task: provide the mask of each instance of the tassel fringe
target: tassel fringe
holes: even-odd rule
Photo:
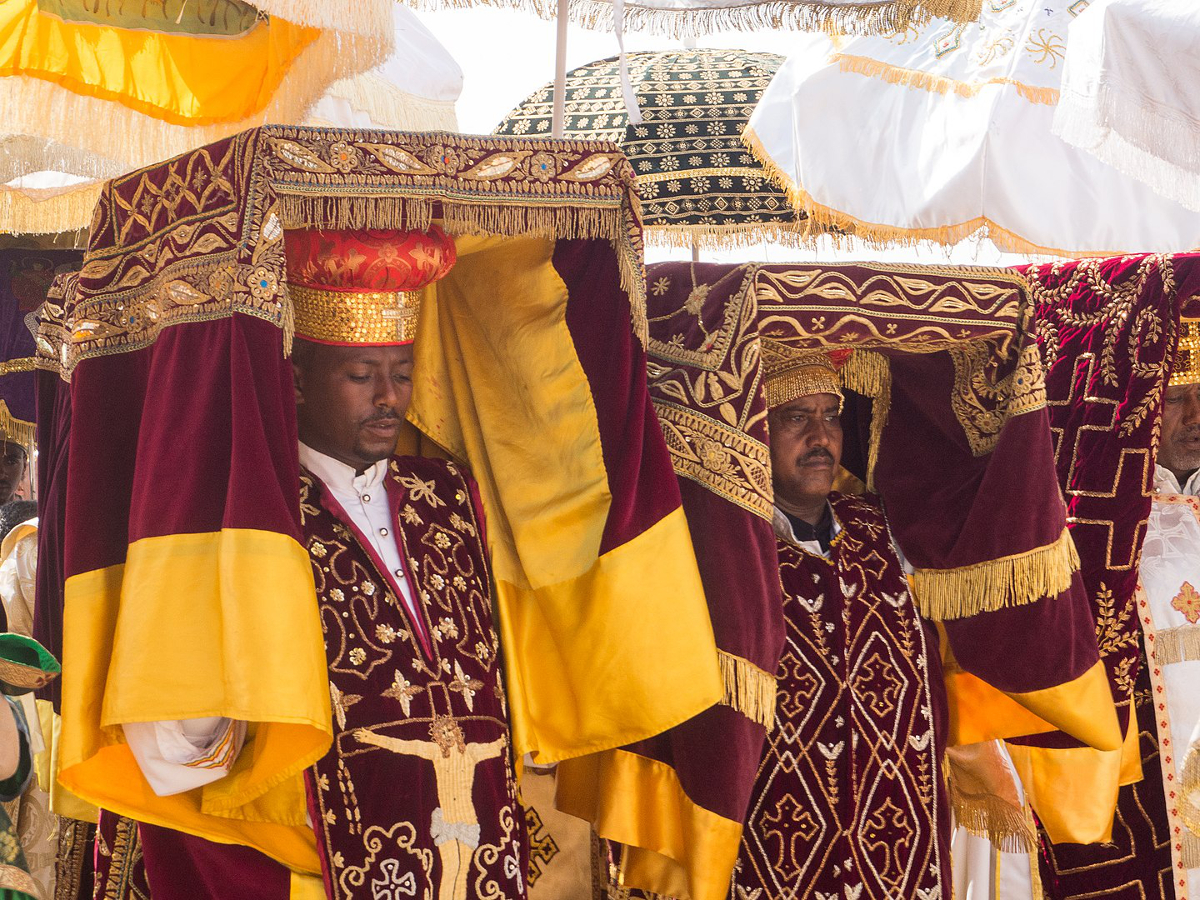
[[[957,22],[973,22],[980,14],[982,0],[894,0],[888,3],[852,6],[809,0],[769,0],[730,8],[686,9],[650,8],[628,1],[623,9],[625,30],[650,33],[680,39],[723,31],[786,30],[821,31],[845,34],[879,34],[896,32],[909,25],[921,25],[936,17],[949,18]],[[614,27],[612,0],[570,0],[569,19],[589,29],[611,31]],[[556,0],[482,0],[489,5],[530,12],[544,19],[554,19],[557,9]],[[430,10],[468,8],[477,5],[478,0],[417,0],[413,5],[418,9]]]
[[[962,223],[928,228],[905,228],[868,222],[820,204],[774,162],[756,134],[747,127],[741,135],[742,142],[764,169],[769,178],[785,192],[793,208],[809,217],[809,234],[832,233],[835,246],[839,245],[838,236],[843,235],[865,243],[873,249],[893,249],[897,246],[916,246],[926,242],[952,247],[981,231],[1002,251],[1033,257],[1107,257],[1123,255],[1123,251],[1111,250],[1097,251],[1048,247],[1036,244],[982,216]]]
[[[299,24],[334,31],[359,35],[381,43],[390,48],[394,46],[394,22],[391,9],[392,0],[355,0],[351,3],[332,3],[327,0],[255,0],[255,7],[268,15]]]
[[[891,390],[890,363],[885,355],[872,351],[858,350],[853,352],[839,373],[844,387],[854,392],[873,399],[869,441],[866,486],[869,491],[875,491],[874,475],[881,444],[883,431],[887,423],[890,410]]]
[[[0,188],[0,234],[50,234],[85,229],[90,225],[95,207],[103,188],[104,182],[89,182],[78,186],[62,189],[17,189],[9,187]]]
[[[1186,625],[1157,631],[1154,635],[1153,654],[1155,660],[1161,667],[1187,661],[1200,661],[1200,625]]]
[[[875,59],[847,54],[834,53],[829,61],[839,63],[840,71],[878,78],[888,83],[945,95],[953,94],[966,98],[973,97],[986,87],[996,85],[1007,85],[1013,87],[1021,97],[1032,103],[1053,106],[1059,102],[1059,92],[1056,88],[1040,87],[1006,78],[996,78],[975,82],[964,82],[931,73],[897,67]]]
[[[340,81],[330,87],[326,96],[346,101],[353,109],[364,114],[371,120],[373,128],[407,131],[458,131],[455,101],[440,101],[409,93],[371,72]],[[327,122],[311,115],[307,124],[331,127],[342,123]]]
[[[35,423],[22,420],[17,418],[12,414],[4,400],[0,398],[0,427],[4,432],[7,438],[17,442],[28,448],[32,447],[36,441],[36,428]]]
[[[951,781],[951,800],[956,824],[963,827],[973,835],[987,839],[1001,852],[1028,854],[1036,848],[1036,842],[1022,810],[991,796],[966,798],[958,792]]]
[[[777,682],[775,677],[744,658],[719,650],[718,654],[724,689],[724,695],[721,704],[732,708],[771,731],[775,720]]]
[[[922,615],[936,621],[961,618],[1010,607],[1026,605],[1044,597],[1053,597],[1067,589],[1080,564],[1076,548],[1068,530],[1064,529],[1059,538],[1052,544],[1022,553],[954,569],[916,569],[914,576],[914,595]]]
[[[814,246],[815,235],[810,235],[806,219],[795,223],[752,223],[725,225],[658,226],[646,225],[645,237],[647,246],[675,249],[686,249],[694,246],[701,250],[716,251],[750,248],[761,243],[772,243],[799,249],[807,249]]]

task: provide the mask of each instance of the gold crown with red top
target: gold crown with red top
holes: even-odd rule
[[[1169,382],[1169,386],[1200,384],[1200,319],[1183,318],[1180,323],[1180,332],[1179,341]]]
[[[293,305],[296,336],[324,344],[385,346],[411,343],[415,339],[422,289],[444,277],[456,262],[455,241],[435,225],[427,231],[391,230],[296,230],[285,233],[289,296]]]
[[[839,398],[839,409],[843,395],[837,368],[849,356],[848,352],[837,351],[839,359],[828,353],[818,350],[797,350],[764,337],[761,341],[761,361],[763,390],[769,410],[804,396],[821,393],[833,394]]]

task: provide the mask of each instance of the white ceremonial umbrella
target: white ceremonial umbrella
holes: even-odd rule
[[[1089,0],[986,0],[978,23],[963,25],[939,21],[884,37],[808,38],[785,63],[763,95],[742,137],[788,192],[793,203],[817,225],[841,229],[878,244],[930,241],[952,245],[981,230],[1001,249],[1025,254],[1108,255],[1136,251],[1179,252],[1200,246],[1200,218],[1056,136],[1051,132],[1070,24]]]
[[[1200,212],[1200,4],[1194,0],[1095,0],[1072,26],[1065,62],[1060,99],[1054,122],[1054,133],[1149,186],[1163,196]]]

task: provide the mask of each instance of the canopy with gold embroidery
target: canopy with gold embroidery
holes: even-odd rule
[[[331,727],[326,665],[307,552],[299,542],[295,408],[287,349],[292,332],[283,242],[288,228],[427,228],[435,218],[456,239],[458,263],[446,278],[426,290],[415,349],[417,375],[409,418],[425,436],[469,464],[482,489],[504,647],[515,751],[547,762],[647,738],[688,719],[719,700],[723,690],[711,623],[669,459],[645,387],[646,315],[639,220],[629,165],[614,145],[272,126],[243,133],[108,183],[96,212],[83,271],[41,331],[42,360],[70,380],[65,489],[65,523],[57,523],[65,553],[61,783],[104,808],[220,840],[248,843],[301,870],[317,870],[297,773],[327,751]],[[229,776],[205,788],[171,797],[153,796],[121,735],[120,723],[212,714],[248,720],[247,745]]]
[[[952,744],[1058,730],[1089,746],[1116,751],[1122,738],[1056,476],[1042,370],[1032,329],[1033,304],[1024,278],[1005,270],[880,264],[738,265],[665,263],[648,267],[651,393],[678,476],[711,498],[703,529],[716,528],[725,547],[737,547],[737,566],[720,569],[720,545],[701,553],[717,642],[723,655],[742,658],[740,689],[756,670],[773,673],[779,647],[767,639],[776,625],[765,612],[774,586],[761,573],[778,570],[771,527],[773,497],[760,364],[764,343],[786,350],[854,350],[842,371],[846,398],[844,464],[883,497],[894,537],[914,567],[914,597],[923,615],[941,623],[957,662],[948,665]],[[743,720],[729,719],[696,733],[680,728],[661,739],[610,752],[592,766],[592,783],[614,784],[655,762],[670,761],[683,776],[673,816],[649,820],[608,800],[621,794],[570,780],[574,761],[560,765],[560,806],[593,819],[602,836],[658,852],[629,851],[624,858],[626,884],[699,898],[724,897],[720,863],[732,865],[759,757],[748,749],[753,706],[743,705]],[[719,774],[702,762],[714,741],[731,760]]]

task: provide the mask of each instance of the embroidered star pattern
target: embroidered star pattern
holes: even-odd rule
[[[330,685],[331,701],[333,709],[339,728],[345,729],[346,725],[346,710],[362,699],[361,695],[345,694],[331,681]]]
[[[412,685],[398,670],[395,671],[393,684],[382,692],[383,696],[397,700],[400,704],[405,715],[410,715],[412,699],[421,692],[422,688]]]

